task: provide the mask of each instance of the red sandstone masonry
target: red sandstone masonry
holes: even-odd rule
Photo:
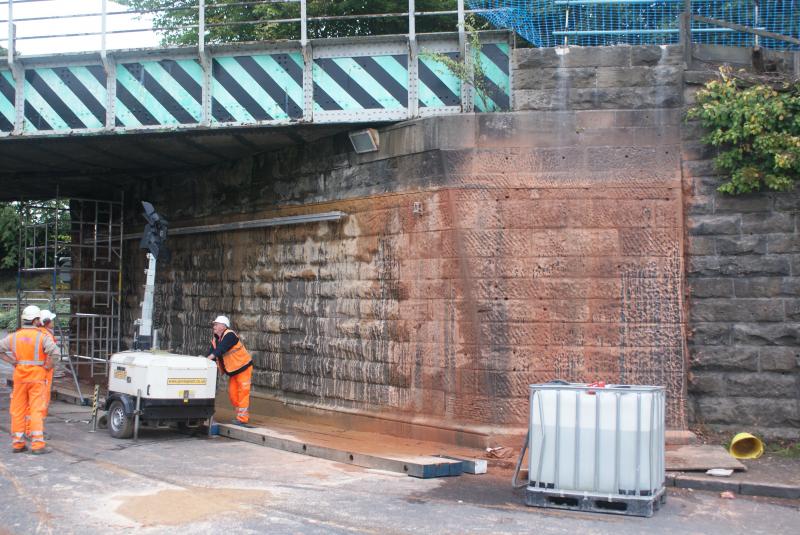
[[[553,379],[652,382],[668,386],[671,425],[684,422],[680,186],[675,153],[641,145],[654,140],[633,137],[622,129],[613,136],[614,143],[630,142],[630,146],[588,147],[579,145],[536,150],[524,136],[487,140],[488,147],[439,152],[449,175],[429,178],[425,186],[397,184],[412,178],[399,169],[384,180],[396,190],[302,206],[277,201],[260,211],[235,216],[242,219],[342,210],[350,215],[345,221],[171,239],[174,261],[163,272],[159,297],[167,339],[179,341],[172,347],[194,354],[208,343],[207,318],[227,311],[256,360],[255,390],[284,399],[375,414],[400,414],[407,419],[423,416],[458,426],[523,426],[527,415],[527,385]],[[269,177],[231,175],[224,186],[252,191],[251,181],[268,189]],[[165,216],[186,201],[162,193]],[[347,196],[346,183],[335,193]],[[414,214],[414,203],[420,203],[423,212]],[[330,189],[312,194],[332,196]],[[313,192],[311,178],[303,187]]]

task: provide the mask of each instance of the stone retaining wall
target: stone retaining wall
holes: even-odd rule
[[[751,429],[770,437],[796,437],[800,421],[798,363],[800,238],[796,235],[800,195],[762,194],[733,199],[714,193],[718,181],[696,125],[684,123],[684,84],[708,76],[684,69],[678,47],[610,47],[606,48],[520,49],[514,53],[514,113],[430,118],[383,128],[379,153],[355,156],[344,136],[199,172],[160,177],[126,198],[151,198],[176,225],[192,225],[338,210],[350,215],[342,222],[182,237],[171,240],[176,259],[163,272],[158,303],[167,341],[180,351],[203,352],[209,335],[207,320],[227,311],[256,357],[255,390],[277,400],[465,429],[518,430],[525,425],[527,384],[554,379],[661,383],[669,389],[669,425],[682,428],[688,419],[725,431]],[[709,61],[724,61],[726,51],[710,48],[698,50]],[[129,311],[134,304],[137,285],[127,285]],[[128,270],[129,282],[141,279],[137,270]]]
[[[684,126],[683,165],[687,237],[686,243],[690,330],[688,341],[691,361],[689,384],[691,421],[717,431],[733,433],[746,430],[768,438],[800,439],[800,236],[798,232],[800,193],[758,193],[734,197],[720,194],[715,190],[722,181],[713,167],[714,150],[699,142],[702,132],[695,122]],[[714,47],[700,50],[698,55],[706,63],[730,63],[739,68],[752,68],[750,51]],[[687,103],[692,103],[694,93],[710,75],[708,66],[700,62],[688,78]],[[772,52],[765,58],[785,70],[795,63],[789,54]]]
[[[555,379],[664,384],[669,388],[669,423],[679,427],[685,424],[685,362],[681,291],[682,243],[678,114],[661,110],[662,124],[649,126],[651,111],[524,112],[432,118],[382,129],[380,153],[356,156],[344,139],[333,139],[207,171],[162,177],[125,198],[151,200],[176,227],[339,210],[349,214],[345,221],[170,238],[174,259],[160,270],[157,319],[171,348],[194,354],[205,352],[209,335],[208,321],[219,313],[228,313],[257,361],[254,382],[257,393],[296,403],[387,416],[402,420],[494,432],[519,432],[527,420],[527,385]],[[136,259],[137,268],[128,270],[126,302],[130,319],[141,283],[142,255],[130,250],[127,257]]]

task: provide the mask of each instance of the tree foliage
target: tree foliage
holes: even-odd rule
[[[68,200],[60,199],[20,205],[18,202],[0,203],[0,269],[17,268],[21,223],[25,222],[23,232],[29,245],[34,243],[41,246],[47,242],[51,248],[56,238],[64,250],[56,252],[51,250],[49,254],[69,255],[68,245],[71,241],[69,204]],[[28,261],[32,261],[32,254],[41,255],[43,251],[39,250],[35,253],[28,251]]]
[[[800,81],[771,84],[736,75],[729,69],[721,69],[720,78],[709,82],[697,95],[696,104],[689,111],[688,117],[699,120],[709,131],[702,140],[720,150],[714,161],[717,168],[731,177],[717,189],[721,192],[735,195],[766,189],[785,191],[793,189],[800,174]]]
[[[15,203],[0,203],[0,269],[6,269],[17,266],[17,247],[19,236],[19,217]]]
[[[207,29],[206,43],[217,43],[300,38],[300,23],[268,23],[273,20],[300,18],[299,3],[270,3],[207,7],[205,21]],[[189,28],[198,24],[197,0],[118,0],[118,2],[136,10],[154,11],[154,28],[162,35],[162,45],[192,45],[198,42],[197,28]],[[360,35],[399,34],[408,32],[407,16],[387,18],[363,18],[329,21],[308,21],[308,38],[324,38]],[[401,0],[308,0],[307,13],[309,17],[401,13],[407,11],[408,3]],[[417,17],[417,32],[455,31],[455,17],[451,15]],[[416,0],[416,11],[438,11],[454,9],[455,2],[451,0]],[[241,0],[207,0],[207,5],[242,4]],[[235,22],[235,25],[216,26]]]

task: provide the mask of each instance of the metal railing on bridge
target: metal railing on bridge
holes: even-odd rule
[[[307,0],[266,0],[247,2],[204,0],[165,2],[166,7],[143,10],[109,10],[107,0],[94,3],[100,8],[63,15],[14,16],[15,7],[49,0],[6,0],[8,32],[6,62],[0,62],[0,135],[53,135],[261,125],[281,125],[299,122],[330,123],[393,121],[435,114],[511,109],[510,40],[507,31],[482,32],[480,59],[488,98],[476,98],[474,86],[448,69],[434,54],[470,60],[466,18],[470,13],[463,0],[453,1],[455,10],[419,11],[414,0],[399,0],[407,9],[392,13],[309,14]],[[36,40],[93,38],[101,39],[87,53],[31,55],[18,53],[17,44]],[[108,43],[115,36],[157,30],[169,43],[150,49],[116,49]],[[416,33],[417,23],[429,17],[451,17],[453,33]],[[232,28],[253,28],[235,37],[265,38],[277,35],[266,30],[283,27],[288,40],[223,43]],[[83,21],[82,31],[52,31],[53,23],[44,34],[24,27],[44,21]],[[132,14],[157,17],[144,28],[120,27],[110,23],[111,19]],[[296,16],[276,18],[252,10],[253,6],[264,8],[278,6],[296,8]],[[375,20],[395,21],[385,27],[395,35],[378,35],[370,26]],[[318,38],[335,29],[334,23],[348,23],[336,31],[336,38]],[[233,18],[224,10],[251,9]]]
[[[481,14],[497,27],[510,29],[535,46],[546,47],[565,45],[596,46],[623,44],[669,44],[682,42],[681,16],[685,11],[692,14],[691,42],[718,45],[783,49],[800,49],[800,2],[796,0],[467,0],[470,7],[481,10]]]

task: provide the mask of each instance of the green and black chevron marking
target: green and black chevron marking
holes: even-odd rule
[[[439,108],[457,106],[461,106],[461,81],[442,63],[426,55],[421,55],[418,62],[419,82],[418,87],[420,108]],[[458,52],[453,52],[443,54],[455,61],[458,57]]]
[[[476,95],[474,103],[475,109],[482,112],[510,110],[509,44],[505,43],[497,44],[483,44],[481,51],[481,62],[484,72],[484,86],[486,90],[486,103]]]
[[[14,128],[15,118],[15,85],[11,71],[0,71],[0,132],[12,132]]]
[[[265,55],[222,57],[213,59],[212,112],[212,121],[222,123],[228,122],[249,123],[264,121],[283,121],[302,118],[304,97],[303,88],[303,62],[301,53],[279,53]]]
[[[484,86],[486,90],[486,102],[475,94],[474,104],[476,111],[494,111],[510,109],[509,48],[507,44],[483,44],[481,52],[481,62],[484,72]],[[422,54],[419,60],[419,108],[443,108],[461,105],[461,81],[442,63],[429,56]],[[458,58],[458,52],[450,52],[444,54],[454,60]]]
[[[106,76],[102,66],[97,65],[29,69],[25,71],[24,92],[24,130],[29,131],[58,131],[78,129],[98,129],[104,127],[106,119]]]
[[[166,60],[118,64],[116,70],[116,125],[128,128],[146,126],[196,124],[202,120],[202,85],[203,73],[199,61],[192,59]]]
[[[408,55],[384,55],[331,58],[318,58],[314,60],[313,72],[314,109],[324,111],[397,110],[406,108],[408,99]]]

